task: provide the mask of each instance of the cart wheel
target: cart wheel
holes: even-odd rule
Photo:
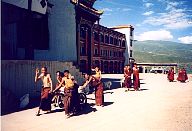
[[[64,95],[59,95],[58,98],[58,105],[60,108],[64,108],[64,100],[63,102],[64,98]]]
[[[87,98],[85,93],[79,93],[80,104],[87,104]]]

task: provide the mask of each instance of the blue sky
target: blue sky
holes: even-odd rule
[[[135,29],[134,31],[135,39],[140,40],[161,40],[174,41],[183,43],[188,44],[192,44],[192,0],[97,0],[94,5],[94,8],[105,11],[101,17],[100,24],[108,27],[112,27],[118,25],[125,25],[129,24],[133,25]]]

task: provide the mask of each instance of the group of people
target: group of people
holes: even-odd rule
[[[188,78],[186,70],[183,68],[181,69],[179,69],[178,74],[177,80],[181,82],[185,82]],[[174,80],[174,73],[175,75],[174,69],[175,68],[171,67],[167,74],[167,79],[171,82],[175,81]]]
[[[71,116],[73,114],[79,111],[79,100],[78,89],[79,87],[83,89],[84,88],[88,87],[90,89],[94,89],[95,91],[95,102],[97,106],[103,106],[104,101],[104,97],[103,90],[104,90],[101,76],[101,72],[99,68],[95,66],[95,68],[91,70],[95,72],[91,75],[87,74],[84,74],[84,76],[85,80],[83,85],[79,86],[77,82],[74,78],[70,73],[68,69],[63,72],[58,71],[56,72],[57,78],[57,83],[55,88],[53,90],[53,84],[51,76],[48,72],[46,67],[42,67],[41,70],[41,74],[38,68],[37,70],[36,68],[35,81],[36,82],[41,79],[43,84],[42,86],[41,93],[41,98],[40,105],[39,107],[36,115],[39,116],[40,114],[40,110],[46,111],[47,113],[51,111],[51,103],[53,95],[55,92],[61,89],[64,90],[64,101],[63,99],[65,114],[67,118]],[[124,87],[126,88],[126,92],[128,91],[133,87],[135,91],[139,91],[140,89],[139,69],[137,68],[137,64],[135,63],[132,69],[130,65],[126,65],[124,68]],[[188,79],[186,71],[183,67],[180,71],[179,69],[177,81],[184,82]],[[170,82],[174,82],[174,73],[175,73],[173,68],[169,68],[171,69],[168,72],[167,77]],[[132,80],[132,74],[133,76],[133,83]]]
[[[132,70],[130,65],[126,65],[124,68],[124,79],[125,77],[124,82],[124,87],[128,89],[125,91],[129,91],[130,89],[131,87],[132,89],[132,81],[131,77],[133,73],[133,86],[135,91],[139,91],[140,85],[139,73],[139,69],[137,68],[137,64],[135,63],[133,67],[133,68]]]
[[[40,115],[40,111],[46,111],[48,114],[51,110],[51,102],[53,94],[60,89],[63,88],[64,92],[64,101],[63,99],[65,114],[67,118],[69,117],[79,110],[79,105],[78,90],[79,86],[72,75],[70,74],[69,70],[65,70],[63,73],[59,71],[56,72],[57,76],[57,83],[55,88],[53,90],[53,85],[52,81],[51,76],[48,72],[46,67],[42,67],[44,68],[41,68],[41,74],[38,68],[37,70],[36,68],[35,81],[36,82],[41,79],[43,83],[41,91],[41,99],[39,108],[36,115],[38,116]],[[101,72],[98,67],[95,68],[91,70],[95,72],[93,75],[84,74],[85,80],[84,84],[80,87],[82,88],[86,88],[84,87],[90,86],[95,89],[95,101],[97,106],[103,106],[104,100],[103,89],[103,85],[101,79]]]

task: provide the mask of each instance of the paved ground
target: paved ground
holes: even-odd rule
[[[94,95],[90,95],[87,97],[92,98],[88,100],[89,105],[86,109],[82,114],[78,116],[74,116],[68,119],[65,119],[64,112],[60,110],[50,114],[44,114],[38,117],[34,115],[37,109],[38,108],[31,109],[10,114],[1,117],[2,122],[1,125],[2,131],[44,131],[96,131],[109,131],[107,130],[116,131],[135,131],[139,130],[143,131],[147,130],[154,131],[152,130],[165,131],[192,131],[192,81],[185,83],[181,83],[177,82],[169,83],[166,79],[166,75],[156,74],[141,74],[141,87],[142,91],[136,92],[135,91],[125,92],[123,88],[119,88],[105,91],[105,107],[98,107],[94,106]],[[111,78],[115,77],[118,78],[122,78],[122,75],[107,75],[106,77]]]

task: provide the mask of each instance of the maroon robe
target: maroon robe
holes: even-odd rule
[[[185,69],[183,69],[179,71],[177,80],[181,82],[185,82],[188,78],[187,74]]]
[[[124,84],[126,88],[131,88],[131,83],[132,85],[131,81],[131,77],[132,71],[129,69],[130,70],[126,69],[124,71],[124,78],[125,76]]]
[[[39,109],[42,109],[44,111],[50,111],[51,109],[51,97],[49,93],[51,89],[50,87],[42,87],[41,94],[41,99]]]
[[[100,84],[96,87],[95,93],[95,97],[96,105],[99,106],[103,105],[104,100],[103,89],[103,84],[102,83]]]
[[[171,70],[169,70],[168,75],[167,77],[170,82],[173,82],[174,80],[174,72],[171,68]]]
[[[68,115],[72,112],[71,105],[72,91],[72,89],[70,89],[64,88],[64,105],[65,115]]]
[[[140,86],[139,73],[139,69],[138,69],[134,67],[133,72],[133,82],[134,88],[135,90],[139,90]]]
[[[95,101],[97,106],[102,106],[104,102],[103,86],[102,82],[99,80],[98,80],[95,78],[94,82],[92,79],[92,87],[95,88]]]

